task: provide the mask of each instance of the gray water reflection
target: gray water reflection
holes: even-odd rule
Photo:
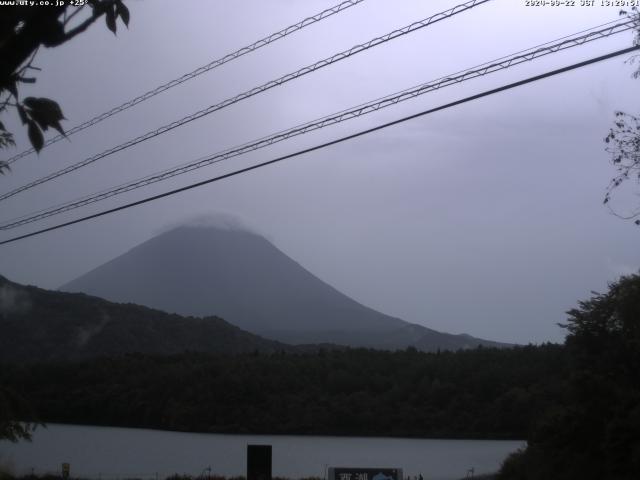
[[[425,480],[446,480],[464,477],[468,469],[473,467],[476,474],[495,472],[507,455],[525,444],[521,441],[458,440],[349,437],[241,435],[183,433],[137,429],[49,424],[47,428],[37,430],[32,443],[11,444],[5,441],[0,442],[0,466],[11,469],[17,474],[30,473],[60,472],[61,462],[71,463],[71,476],[107,479],[139,478],[160,479],[175,473],[197,476],[210,466],[211,472],[227,476],[245,474],[246,444],[273,444],[273,475],[290,478],[323,477],[327,466],[344,466],[399,467],[404,469],[405,476],[422,474]]]

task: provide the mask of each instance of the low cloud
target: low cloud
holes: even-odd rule
[[[19,314],[27,313],[31,307],[31,302],[28,294],[24,291],[8,285],[2,285],[0,288],[0,315]]]
[[[173,222],[164,226],[157,234],[165,233],[176,228],[187,226],[192,227],[215,228],[224,230],[245,231],[251,233],[259,233],[248,225],[244,220],[237,216],[224,212],[215,211],[210,213],[191,216],[178,222]]]
[[[103,312],[100,320],[98,323],[84,327],[79,328],[77,334],[76,339],[76,343],[78,347],[84,347],[95,335],[99,334],[110,321],[110,317],[105,313]]]

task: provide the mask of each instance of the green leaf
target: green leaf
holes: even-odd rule
[[[120,0],[116,0],[115,7],[116,5],[116,14],[119,15],[126,27],[128,28],[130,18],[130,14],[129,10],[124,3]]]
[[[53,128],[66,138],[66,134],[59,122],[55,122],[51,124],[52,129]]]
[[[62,119],[62,112],[58,104],[54,101],[50,99],[42,97],[28,97],[24,99],[23,104],[31,109],[38,110],[50,110],[55,113]]]
[[[15,142],[13,138],[13,134],[9,132],[5,131],[1,132],[0,133],[0,149],[5,148],[8,146],[15,146]]]
[[[44,138],[42,132],[38,126],[35,121],[28,121],[28,135],[31,143],[34,149],[38,152],[41,150],[44,144]]]
[[[46,131],[51,126],[63,135],[65,134],[59,122],[65,118],[60,107],[57,102],[47,98],[42,98],[28,97],[23,102],[29,109],[29,115],[37,122],[41,129]]]
[[[114,8],[107,8],[105,12],[105,19],[107,27],[114,33],[115,36],[116,32],[116,15],[115,6],[112,7]]]
[[[0,161],[0,174],[5,175],[4,169],[10,172],[11,172],[11,169],[9,165],[6,161]]]
[[[29,120],[25,110],[21,105],[17,105],[17,110],[22,123],[22,124],[26,124]]]

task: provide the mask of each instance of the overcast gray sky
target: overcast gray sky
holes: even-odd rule
[[[603,143],[616,109],[640,113],[639,80],[631,80],[632,67],[621,57],[450,109],[253,172],[106,217],[0,247],[0,273],[17,282],[55,288],[135,246],[170,226],[216,212],[235,215],[317,276],[362,303],[392,315],[442,331],[520,343],[563,340],[564,312],[620,276],[640,268],[639,229],[611,215],[602,205],[603,192],[614,173]],[[618,18],[616,7],[527,7],[525,0],[496,0],[274,89],[1,203],[2,220],[25,214],[194,159],[342,109]],[[24,88],[22,94],[58,99],[71,126],[338,2],[323,0],[146,1],[128,0],[132,22],[114,37],[102,22],[64,46],[37,54],[38,84]],[[204,75],[14,164],[13,173],[0,179],[1,191],[9,190],[200,109],[364,41],[456,5],[456,0],[367,0],[360,5]],[[216,165],[37,224],[47,226],[265,160],[561,66],[632,45],[630,32],[422,96],[409,102]],[[15,131],[20,151],[29,144],[13,112],[1,120]],[[2,240],[34,229],[36,224],[1,234]],[[621,211],[639,199],[627,195],[618,200]]]

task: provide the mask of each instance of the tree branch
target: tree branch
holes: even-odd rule
[[[73,18],[75,16],[81,11],[83,10],[84,6],[84,5],[75,10],[74,12],[67,17],[65,19],[63,23],[64,26],[66,26]]]
[[[28,60],[23,67],[21,67],[16,73],[19,77],[23,72],[29,68],[30,68],[33,61],[38,52],[40,47],[38,46],[33,52]]]
[[[8,95],[6,99],[0,105],[0,112],[1,112],[6,109],[6,108],[10,103],[10,99],[12,96],[11,92],[10,94],[9,92]]]
[[[54,42],[47,46],[57,46],[73,38],[77,35],[83,32],[105,13],[106,9],[105,5],[110,5],[114,2],[110,1],[108,2],[104,2],[95,7],[94,8],[92,15],[83,22],[77,26],[67,32],[62,36]],[[78,9],[74,14],[78,12]]]

